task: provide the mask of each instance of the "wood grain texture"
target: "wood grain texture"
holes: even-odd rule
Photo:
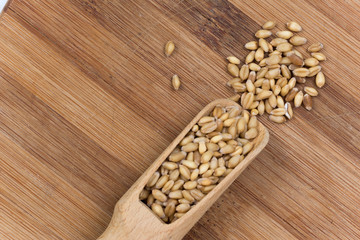
[[[294,119],[282,125],[274,125],[265,117],[259,119],[270,130],[270,141],[266,148],[194,227],[184,239],[360,239],[360,189],[360,84],[359,3],[355,1],[260,1],[256,0],[204,1],[169,0],[161,1],[70,0],[56,1],[36,0],[32,1],[14,0],[0,22],[0,239],[95,239],[104,231],[109,222],[116,202],[180,132],[199,110],[214,99],[232,96],[232,91],[224,85],[229,78],[226,72],[225,56],[234,54],[242,58],[246,52],[243,46],[264,21],[270,19],[282,23],[292,20],[300,22],[304,29],[303,35],[313,42],[318,40],[324,43],[328,60],[323,65],[328,82],[314,101],[314,110],[296,109]],[[163,47],[167,40],[173,40],[177,47],[170,59],[163,56]],[[171,90],[170,78],[175,73],[181,77],[182,88],[177,92]]]

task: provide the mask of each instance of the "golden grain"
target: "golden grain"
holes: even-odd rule
[[[281,70],[282,76],[287,78],[288,79],[292,78],[291,77],[291,73],[287,66],[283,64],[282,66],[281,64]]]
[[[249,69],[252,71],[259,71],[261,68],[258,64],[254,63],[250,63],[249,65]]]
[[[267,38],[271,36],[272,35],[271,31],[263,29],[258,30],[255,34],[255,37],[260,38]]]
[[[291,64],[288,66],[288,69],[292,71],[296,69],[300,68],[302,67],[297,65]]]
[[[244,64],[240,69],[239,73],[239,77],[241,81],[243,81],[247,79],[249,75],[250,69],[249,71],[249,66],[248,64]]]
[[[262,27],[264,29],[269,30],[273,29],[276,25],[277,24],[273,21],[268,21],[264,23]]]
[[[228,162],[228,163],[227,167],[230,168],[234,168],[240,163],[241,159],[241,155],[237,155],[231,158],[230,159]]]
[[[233,82],[232,86],[236,93],[237,92],[245,92],[246,90],[246,85],[242,83],[238,82],[234,83]]]
[[[252,81],[251,80],[247,80],[246,83],[247,91],[250,93],[255,93],[255,87]],[[230,123],[229,127],[231,125]]]
[[[157,200],[162,201],[160,202],[165,202],[167,200],[167,196],[161,191],[157,189],[153,189],[152,192],[152,196]]]
[[[315,80],[316,84],[316,85],[318,88],[322,88],[325,84],[325,74],[324,76],[323,72],[319,72],[316,76]]]
[[[245,48],[249,50],[256,50],[258,47],[258,42],[256,41],[252,41],[250,42],[249,42],[245,44]]]
[[[237,77],[239,76],[239,69],[237,65],[230,63],[229,63],[227,67],[228,71],[232,76]]]
[[[218,166],[218,159],[215,157],[213,157],[210,162],[210,169],[211,169],[215,170]]]
[[[175,48],[175,44],[171,41],[168,41],[165,46],[164,51],[166,56],[169,57],[173,52]]]
[[[184,188],[184,189],[188,190],[195,189],[197,185],[197,181],[188,181],[186,182],[185,182],[183,186]]]
[[[280,65],[279,64],[275,64],[273,65],[269,65],[267,66],[269,70],[270,69],[276,69],[280,68]],[[277,77],[281,75],[279,75],[274,78],[276,78]]]
[[[232,96],[227,99],[231,100],[235,102],[238,102],[240,98],[240,95],[238,94],[236,94]]]
[[[279,54],[277,54],[269,56],[266,60],[266,64],[269,65],[279,64],[282,58],[283,57]]]
[[[256,72],[255,71],[251,71],[249,74],[249,75],[248,79],[252,81],[253,82],[255,82],[256,78]]]
[[[302,66],[303,64],[303,59],[297,55],[293,52],[291,53],[287,56],[291,62],[293,64],[298,66]]]
[[[288,82],[289,88],[292,89],[294,88],[297,82],[295,77],[294,77],[290,78],[290,80]]]
[[[296,107],[300,107],[303,101],[304,95],[302,91],[299,91],[296,95],[294,99],[294,106]]]
[[[277,85],[274,85],[272,89],[273,90],[273,94],[276,96],[280,94],[281,90],[281,86]]]
[[[183,146],[187,144],[192,142],[194,140],[194,136],[192,135],[190,135],[188,136],[181,140],[182,141],[178,144],[181,146]],[[207,122],[214,121],[214,118],[212,117],[209,118],[211,119]],[[205,121],[204,123],[206,123]]]
[[[193,132],[197,132],[199,129],[199,127],[196,123],[192,128],[191,132],[192,131]]]
[[[174,185],[174,180],[170,180],[166,182],[163,187],[161,191],[164,193],[169,193],[172,188]]]
[[[212,181],[208,178],[201,178],[197,180],[197,183],[200,185],[204,186],[208,186],[212,184]]]
[[[296,78],[297,83],[305,83],[306,82],[306,78],[304,77],[300,77],[296,76],[295,78]]]
[[[259,101],[255,101],[250,105],[249,109],[253,110],[253,109],[257,108],[258,104],[259,106]]]
[[[273,93],[274,92],[267,90],[265,90],[261,92],[257,95],[256,94],[255,100],[263,100],[269,98]]]
[[[237,123],[236,125],[237,133],[239,134],[243,132],[245,130],[246,122],[245,118],[240,118]]]
[[[281,116],[285,115],[286,111],[285,108],[275,108],[277,109],[273,109],[270,114],[276,116]]]
[[[286,95],[285,100],[286,102],[290,102],[294,99],[296,95],[299,91],[299,89],[295,87],[294,88],[290,90],[288,94]]]
[[[236,146],[234,152],[229,155],[232,156],[232,157],[238,155],[242,154],[243,148],[240,146]]]
[[[213,111],[212,114],[212,116],[217,117],[215,118],[219,118],[223,113],[223,109],[219,106],[216,106]]]
[[[279,43],[281,44],[277,45],[276,50],[280,51],[281,52],[287,52],[292,50],[293,46],[293,45],[287,42],[283,42],[285,43]]]
[[[208,151],[204,153],[201,157],[201,163],[206,163],[210,161],[214,153],[213,151]]]
[[[319,73],[321,70],[322,69],[320,65],[316,66],[309,68],[309,72],[308,77],[312,77]]]
[[[263,48],[258,48],[255,53],[255,56],[254,57],[257,62],[260,62],[264,57],[264,52]],[[251,70],[251,67],[250,68]]]
[[[316,58],[312,57],[310,58],[308,58],[304,60],[305,66],[312,67],[313,67],[319,64],[319,62]]]
[[[199,201],[205,196],[201,191],[197,189],[192,189],[194,190],[190,190],[190,194],[198,201]]]
[[[255,138],[258,134],[258,132],[256,128],[250,128],[245,134],[245,138],[247,139],[251,139]]]
[[[183,198],[182,191],[180,190],[174,190],[176,191],[172,191],[168,194],[169,198],[174,199],[179,199]]]
[[[238,57],[233,56],[229,56],[228,58],[227,56],[227,59],[230,63],[235,64],[240,64],[240,59],[236,58]]]
[[[215,122],[210,122],[205,124],[201,127],[200,131],[205,134],[208,133],[213,132],[217,127],[217,123]],[[197,149],[193,150],[194,151]],[[183,151],[185,151],[184,149]]]
[[[265,102],[265,110],[269,115],[272,110],[272,108],[270,104],[269,103],[268,98]]]
[[[181,151],[188,153],[186,152],[192,152],[197,150],[198,148],[198,143],[189,143],[181,147]],[[208,126],[209,125],[215,123],[213,122],[209,123],[207,123],[200,129],[204,129],[203,128]],[[215,124],[217,127],[216,123]]]
[[[277,47],[277,46],[282,43],[286,43],[289,42],[285,39],[281,38],[274,38],[274,39],[270,41],[270,43],[273,47]]]
[[[291,60],[287,57],[282,57],[281,62],[280,60],[280,64],[289,65],[291,64]]]
[[[155,172],[150,178],[148,181],[149,182],[145,185],[148,187],[153,187],[156,183],[160,176],[160,173],[159,172]]]
[[[323,47],[323,44],[318,42],[318,43],[311,44],[308,48],[307,50],[310,52],[316,52],[320,51]]]
[[[285,104],[285,109],[286,111],[285,116],[289,119],[291,119],[293,116],[293,112],[291,104],[288,102]]]
[[[291,22],[286,23],[287,28],[292,31],[295,32],[299,32],[303,29],[302,28],[298,23],[294,21],[289,21]]]
[[[173,170],[177,168],[178,168],[178,166],[175,162],[171,162],[167,161],[163,163],[162,166],[167,169],[169,170]]]
[[[303,100],[304,107],[309,111],[312,109],[312,105],[313,105],[312,101],[312,97],[308,94],[305,94]]]
[[[318,91],[314,88],[310,87],[304,87],[304,91],[309,95],[312,96],[317,96],[318,95]]]
[[[283,38],[284,39],[288,39],[292,37],[293,35],[294,34],[290,31],[285,30],[283,31],[279,31],[276,33],[277,37]]]
[[[326,56],[322,53],[318,52],[315,52],[311,53],[311,56],[315,58],[319,61],[324,61],[326,60]]]
[[[295,76],[302,77],[306,77],[308,76],[310,72],[309,69],[305,68],[298,68],[294,70],[293,69],[293,73]]]
[[[173,203],[169,204],[167,204],[167,207],[166,205],[164,212],[167,217],[169,217],[173,215],[174,215],[175,211],[175,204]]]
[[[245,95],[244,100],[242,104],[242,107],[245,109],[249,109],[254,100],[254,95],[253,93],[249,93]]]
[[[255,57],[255,53],[257,53],[255,51],[251,51],[246,57],[245,59],[245,63],[248,64],[254,61]]]
[[[269,79],[273,79],[279,75],[280,73],[280,69],[278,68],[274,68],[276,69],[271,69],[266,73],[265,78]]]
[[[244,154],[245,155],[251,151],[254,145],[254,144],[253,142],[250,142],[246,143],[243,147],[243,155],[240,156],[240,160],[241,162],[244,158]]]
[[[257,73],[256,79],[258,80],[264,78],[268,70],[268,68],[266,67],[264,67],[260,69]]]
[[[284,123],[286,120],[287,119],[283,116],[279,116],[271,115],[269,117],[270,120],[276,123]]]
[[[212,169],[207,170],[204,174],[202,174],[203,179],[204,178],[206,178],[211,176],[214,172],[214,170]]]
[[[169,175],[169,179],[174,181],[178,180],[180,173],[178,169],[174,169],[176,170],[171,171]]]
[[[276,101],[277,99],[277,107],[280,108],[284,108],[285,105],[283,97],[279,96],[278,95]]]
[[[260,38],[259,41],[259,47],[261,47],[257,50],[262,49],[263,51],[264,52],[269,52],[270,50],[268,42],[264,39],[262,38]],[[263,60],[261,59],[259,60],[257,61],[259,61]]]
[[[280,86],[281,88],[285,86],[288,82],[287,78],[283,77],[279,78],[276,82],[276,85]]]
[[[227,118],[228,120],[229,114],[230,113],[226,112],[222,114],[219,118],[220,120],[225,121]]]
[[[262,59],[259,63],[259,66],[264,67],[266,66],[266,59],[268,58],[266,58]]]
[[[248,121],[250,115],[248,111],[247,110],[243,110],[241,116],[243,118],[247,121],[246,122]],[[245,102],[243,100],[246,98],[244,97],[245,98],[240,101]],[[244,95],[248,94],[246,93],[244,94],[242,95]]]
[[[276,107],[277,103],[276,97],[273,93],[269,98],[268,100],[271,107],[274,108]]]
[[[303,45],[307,43],[307,39],[304,37],[298,36],[294,36],[290,38],[289,41],[289,42],[295,46],[298,46]]]
[[[178,75],[174,74],[176,75],[173,75],[172,80],[172,85],[174,89],[174,90],[178,90],[180,87],[181,83],[179,78]]]
[[[189,169],[196,169],[198,167],[196,163],[192,161],[186,160],[182,160],[181,164],[185,166]]]
[[[185,166],[184,165],[180,165],[179,168],[180,175],[186,179],[187,180],[191,179],[190,178],[191,173],[189,169]]]
[[[222,166],[223,167],[219,167],[214,170],[214,176],[219,177],[225,174],[226,171],[226,167]]]
[[[265,91],[270,90],[271,86],[270,85],[270,81],[267,79],[265,79],[265,81],[264,79],[261,87],[263,91]]]
[[[282,87],[280,94],[280,95],[284,97],[289,93],[290,89],[289,85],[284,85],[286,86]]]
[[[154,202],[155,200],[153,196],[151,195],[153,194],[150,194],[147,199],[146,203],[150,208],[151,206]]]
[[[220,153],[223,154],[229,154],[233,152],[234,152],[235,148],[233,146],[229,145],[225,145],[225,146],[220,148]]]
[[[164,218],[165,216],[165,214],[161,205],[155,203],[154,202],[151,206],[152,211],[161,218]]]
[[[149,191],[145,189],[143,189],[140,193],[139,198],[140,200],[144,200],[148,198],[150,194],[150,191]]]

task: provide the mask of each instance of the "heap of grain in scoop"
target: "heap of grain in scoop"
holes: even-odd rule
[[[226,85],[232,87],[237,94],[229,98],[235,101],[239,101],[242,107],[251,111],[251,115],[262,115],[267,112],[271,121],[278,123],[282,123],[293,117],[293,106],[296,108],[302,105],[308,110],[312,109],[313,102],[312,98],[318,95],[318,91],[314,87],[306,86],[308,82],[311,82],[313,77],[317,88],[322,88],[325,84],[325,77],[319,64],[322,61],[326,60],[325,55],[319,52],[324,46],[320,43],[314,43],[308,46],[307,50],[311,56],[305,57],[295,48],[307,44],[307,39],[297,34],[303,29],[300,25],[293,21],[286,23],[287,30],[277,31],[271,41],[266,40],[273,36],[272,29],[277,25],[272,21],[268,21],[255,33],[256,41],[251,41],[245,44],[245,48],[251,51],[246,55],[244,64],[240,65],[240,59],[234,56],[227,57],[228,63],[227,70],[233,77]]]
[[[154,173],[140,194],[139,198],[152,209],[153,212],[166,223],[170,223],[175,221],[180,218],[200,201],[238,165],[253,148],[253,141],[258,135],[258,122],[256,116],[251,116],[249,112],[236,106],[224,107],[216,106],[208,116],[204,116],[197,122],[163,163],[159,169]]]

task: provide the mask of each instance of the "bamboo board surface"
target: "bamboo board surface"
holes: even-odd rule
[[[0,22],[0,239],[96,239],[105,229],[109,222],[116,202],[196,114],[211,100],[232,96],[232,91],[224,85],[230,77],[226,72],[225,58],[232,53],[244,59],[246,52],[243,46],[264,21],[270,19],[282,23],[292,20],[298,21],[305,28],[302,34],[311,42],[322,41],[328,60],[322,65],[328,82],[314,101],[314,111],[308,112],[303,108],[295,109],[295,118],[282,125],[273,124],[265,117],[259,118],[272,135],[266,148],[194,227],[184,239],[360,239],[360,233],[360,119],[360,30],[360,6],[357,1],[257,1],[253,0],[243,1],[134,1],[92,0],[34,1],[14,0]],[[173,40],[177,47],[170,59],[163,56],[163,46],[167,40]],[[170,78],[175,72],[179,75],[183,84],[179,92],[171,91]]]

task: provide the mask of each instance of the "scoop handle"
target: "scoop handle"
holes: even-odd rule
[[[118,202],[115,207],[113,216],[110,223],[105,231],[97,240],[123,240],[127,239],[131,240],[150,239],[166,239],[164,238],[158,238],[157,236],[161,230],[163,225],[157,217],[151,211],[147,206],[138,200],[137,201],[133,201],[125,194]]]

